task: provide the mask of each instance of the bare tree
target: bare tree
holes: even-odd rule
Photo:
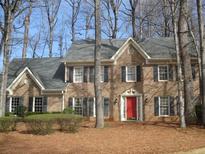
[[[180,106],[180,127],[182,128],[186,128],[185,115],[185,110],[183,92],[183,77],[182,72],[181,59],[179,45],[178,31],[177,22],[177,14],[176,16],[177,10],[177,4],[176,0],[171,0],[169,1],[170,5],[172,17],[172,20],[174,36],[176,52],[177,64],[177,70],[178,86],[178,102]]]
[[[22,53],[22,57],[24,60],[27,56],[27,52],[29,37],[29,32],[30,22],[30,18],[32,11],[32,4],[33,6],[32,2],[33,4],[32,0],[29,0],[29,7],[27,15],[25,16],[24,23],[24,35],[23,46]]]
[[[14,19],[25,10],[25,8],[21,8],[21,6],[23,2],[22,0],[1,0],[0,3],[1,8],[4,15],[4,22],[1,28],[3,33],[2,41],[2,50],[0,51],[3,51],[3,68],[2,77],[1,90],[0,109],[0,117],[4,116],[5,114],[5,108],[6,96],[6,92],[8,76],[9,60],[11,51],[12,43],[12,32]]]
[[[193,106],[192,102],[193,96],[193,83],[192,74],[191,63],[191,59],[189,53],[189,43],[190,45],[188,26],[188,15],[187,17],[188,11],[188,4],[187,0],[180,0],[179,17],[179,21],[178,25],[179,31],[179,45],[181,53],[183,70],[184,80],[184,90],[185,108],[185,114],[186,122],[191,122],[193,119]]]
[[[170,14],[170,10],[168,4],[169,6],[169,4],[168,0],[162,0],[163,5],[162,6],[162,13],[164,18],[163,22],[165,23],[163,24],[164,30],[164,37],[169,37],[170,35],[170,27],[169,29],[170,25],[169,27],[170,17],[171,17]]]
[[[107,14],[103,16],[103,17],[108,24],[108,29],[109,27],[108,31],[112,33],[110,35],[109,33],[109,38],[110,36],[113,40],[114,39],[117,37],[118,27],[118,23],[119,9],[122,2],[122,0],[104,0],[103,3],[106,9]],[[112,15],[111,13],[112,10]]]
[[[101,53],[100,55],[101,47],[101,22],[100,5],[100,0],[95,0],[95,49],[94,54],[95,72],[95,78],[94,87],[95,91],[96,109],[96,128],[103,128],[104,126],[104,121],[103,104],[102,94],[101,83],[101,74],[100,76],[101,68]]]
[[[128,8],[126,3],[124,2],[122,3],[125,9],[126,10],[122,12],[127,15],[127,16],[131,18],[132,28],[132,37],[135,38],[137,37],[137,31],[136,27],[137,29],[136,20],[137,16],[136,11],[137,11],[137,7],[139,0],[129,0],[129,5],[130,7]]]
[[[75,28],[78,17],[79,12],[80,8],[81,0],[65,0],[69,5],[70,6],[72,11],[71,20],[71,33],[72,37],[71,41],[75,41],[75,37],[76,33]]]
[[[200,83],[202,88],[201,89],[201,98],[203,107],[202,108],[202,113],[203,113],[202,117],[203,121],[203,125],[205,125],[205,47],[204,47],[205,45],[204,38],[205,40],[204,29],[203,12],[202,11],[202,0],[196,0],[197,6],[198,19],[199,31],[199,37],[200,47],[200,51],[201,63],[198,65],[201,65],[201,81]]]
[[[61,0],[43,0],[45,7],[47,17],[48,21],[49,29],[48,47],[49,47],[49,57],[50,57],[54,56],[52,55],[53,53],[52,54],[53,48],[54,33],[54,29],[57,22],[57,16],[58,12],[61,2]]]

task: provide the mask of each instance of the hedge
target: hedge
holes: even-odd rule
[[[4,132],[15,131],[16,129],[16,125],[19,119],[15,117],[3,117],[1,118],[0,119],[0,132]]]
[[[80,116],[68,114],[64,114],[60,113],[62,114],[45,114],[31,115],[24,118],[24,122],[26,123],[27,129],[30,133],[41,135],[44,135],[49,134],[53,132],[53,126],[54,124],[58,124],[60,131],[70,132],[73,133],[78,131],[79,125],[82,120],[82,117]]]

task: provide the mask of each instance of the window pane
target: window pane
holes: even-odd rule
[[[134,66],[127,66],[127,80],[130,81],[135,81],[136,79],[136,67]]]
[[[82,115],[83,113],[82,100],[82,98],[75,98],[75,113],[79,115]]]
[[[20,98],[18,97],[13,97],[12,99],[12,103],[11,112],[16,112],[17,107],[20,105]]]
[[[83,82],[83,68],[75,68],[75,74],[74,79],[75,77],[75,82]]]
[[[168,66],[159,66],[159,80],[168,80]]]
[[[169,115],[169,106],[168,97],[160,97],[160,115]]]
[[[42,112],[43,110],[43,98],[41,97],[35,97],[35,112]]]

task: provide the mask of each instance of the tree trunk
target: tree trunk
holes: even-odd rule
[[[11,45],[11,40],[12,26],[13,18],[12,20],[11,10],[9,10],[5,12],[4,21],[5,25],[5,29],[3,37],[3,69],[2,76],[1,93],[1,99],[0,108],[0,117],[4,116],[5,115],[5,111],[6,95],[7,84],[8,76],[9,61]]]
[[[95,69],[95,83],[94,83],[96,107],[96,123],[95,127],[98,128],[103,128],[104,126],[104,119],[103,106],[103,102],[101,90],[101,53],[100,55],[101,47],[101,23],[100,6],[100,0],[95,0],[95,51],[94,55]]]
[[[178,102],[180,105],[180,127],[182,128],[186,128],[185,115],[184,116],[185,111],[183,92],[183,81],[182,70],[180,54],[179,45],[178,31],[176,17],[176,4],[175,0],[172,0],[170,6],[171,4],[171,8],[172,18],[173,28],[175,43],[176,52],[177,64],[177,70],[178,86]]]
[[[27,53],[28,41],[29,30],[30,24],[30,18],[32,11],[32,1],[30,1],[29,3],[30,7],[29,5],[29,11],[26,17],[25,18],[24,25],[25,23],[24,35],[24,39],[22,53],[22,59],[25,59],[27,57]]]
[[[201,65],[201,83],[200,81],[201,89],[201,95],[202,107],[203,105],[202,109],[202,113],[203,113],[202,117],[203,121],[203,125],[205,125],[205,55],[204,44],[205,46],[204,37],[204,24],[202,12],[202,1],[200,0],[196,0],[197,4],[198,20],[199,29],[200,43],[200,50],[201,64],[198,65]]]
[[[52,51],[53,49],[53,28],[51,25],[49,35],[49,57],[52,57],[53,55]]]
[[[194,111],[194,107],[192,103],[193,95],[193,85],[191,63],[191,61],[189,53],[189,49],[188,45],[190,42],[189,43],[189,38],[188,36],[189,34],[187,20],[188,22],[188,15],[187,17],[188,11],[188,7],[187,0],[181,0],[180,3],[179,22],[179,45],[181,53],[183,70],[184,80],[184,90],[185,108],[185,114],[186,122],[190,123],[191,122],[194,120],[194,116],[193,111]]]

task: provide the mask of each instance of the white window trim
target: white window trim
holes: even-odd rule
[[[84,75],[83,77],[84,73],[84,67],[80,66],[78,67],[74,67],[73,70],[73,82],[76,83],[83,83],[83,81]],[[78,68],[82,69],[82,73],[83,71],[82,76],[82,81],[76,81],[75,79],[75,75],[76,71],[75,73],[76,70],[74,69]]]
[[[157,69],[158,73],[158,81],[163,81],[161,82],[168,81],[169,81],[169,66],[167,65],[158,65]],[[166,66],[167,68],[167,80],[160,80],[160,76],[159,67],[163,67]]]
[[[126,66],[126,82],[136,82],[137,73],[136,70],[136,66],[134,65],[129,65],[131,66]],[[135,72],[135,80],[128,80],[128,72],[127,74],[128,70],[128,67],[135,67],[134,74]]]
[[[159,110],[158,108],[159,112],[159,117],[169,117],[170,115],[170,97],[168,96],[160,96],[158,97],[159,105]],[[161,115],[160,111],[162,111],[160,109],[161,97],[167,97],[168,99],[168,115]]]

